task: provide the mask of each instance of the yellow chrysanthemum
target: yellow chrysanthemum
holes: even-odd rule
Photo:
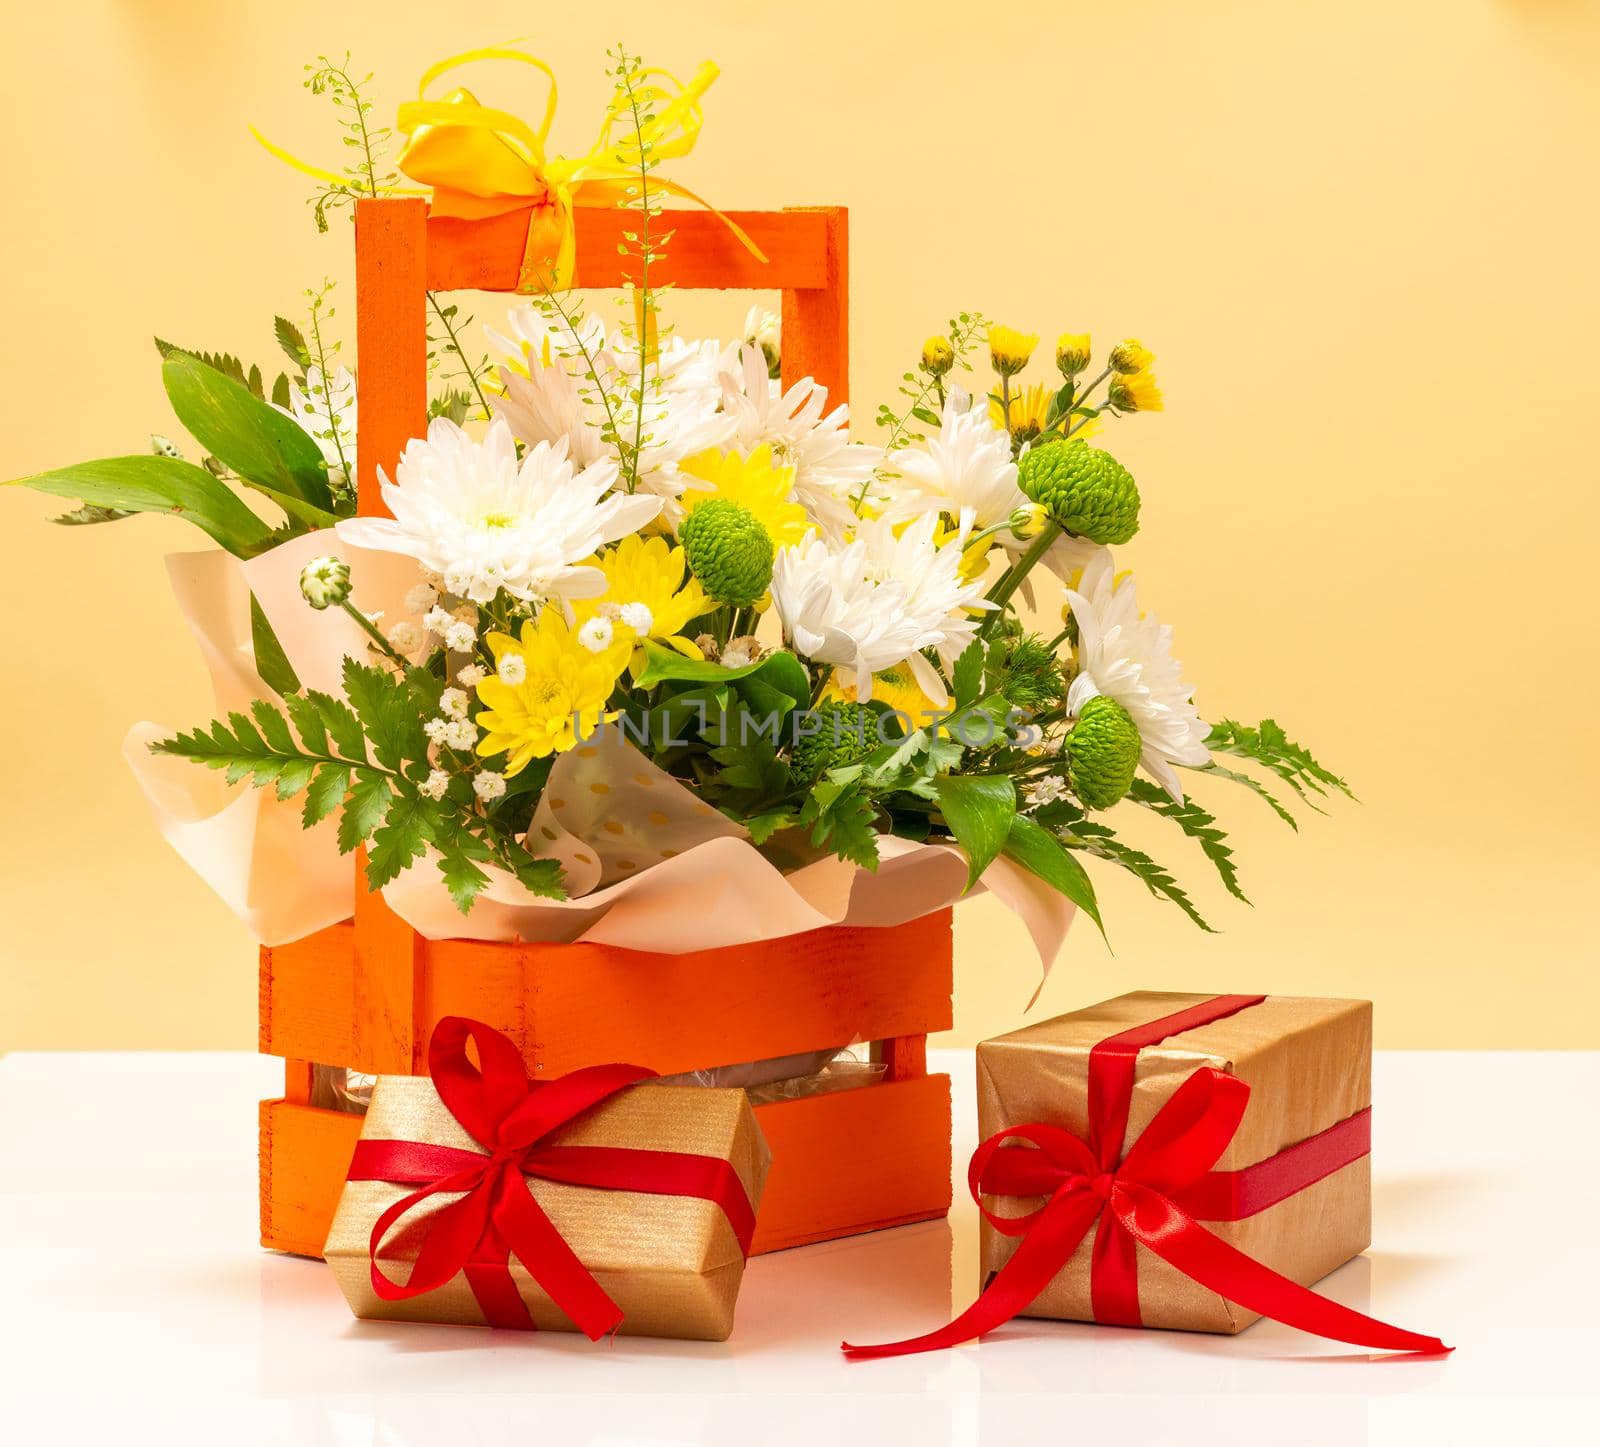
[[[1064,333],[1058,337],[1056,345],[1056,361],[1058,369],[1068,378],[1074,377],[1085,370],[1089,365],[1092,355],[1091,335]]]
[[[931,714],[949,709],[953,701],[947,696],[941,703],[931,699],[916,682],[908,665],[900,664],[873,674],[872,700],[906,716],[917,726],[927,723]],[[853,675],[845,669],[832,674],[820,697],[819,702],[854,702],[858,699]]]
[[[635,641],[651,637],[696,660],[703,654],[688,638],[681,636],[686,625],[713,606],[688,570],[683,549],[658,536],[629,535],[585,564],[603,572],[607,584],[601,597],[574,601],[573,607],[579,626],[597,616],[617,615],[618,631]],[[643,630],[632,626],[641,619],[632,605],[642,605],[650,617]],[[634,650],[636,664],[643,650]]]
[[[1043,430],[1054,389],[1035,383],[1012,397],[1010,410],[1011,424],[1007,426],[1006,413],[999,399],[991,396],[989,403],[989,417],[995,427],[1009,432],[1021,442],[1033,441]],[[1098,419],[1073,418],[1071,422],[1074,437],[1092,435],[1101,429]],[[1061,431],[1059,422],[1052,436],[1059,436]]]
[[[1008,377],[1015,375],[1025,368],[1039,339],[1037,334],[1025,334],[1007,327],[995,326],[989,329],[987,338],[990,352],[991,365],[998,374]]]
[[[1126,339],[1115,346],[1109,355],[1108,362],[1113,371],[1123,375],[1128,375],[1148,370],[1153,362],[1153,354],[1136,339]]]
[[[630,651],[613,647],[598,654],[585,647],[557,607],[546,607],[536,620],[525,621],[519,638],[493,631],[486,637],[498,671],[476,685],[475,691],[484,708],[476,720],[487,733],[476,747],[480,755],[508,754],[504,774],[514,776],[534,759],[569,750],[608,718],[607,705]],[[520,662],[504,670],[520,677],[516,683],[505,682],[499,672],[512,658]]]
[[[1038,436],[1043,430],[1054,390],[1041,384],[1033,384],[1010,397],[1009,418],[999,398],[990,397],[989,416],[994,426],[1026,441]]]
[[[1147,412],[1165,410],[1162,393],[1152,373],[1147,369],[1138,372],[1112,378],[1107,394],[1111,405],[1121,412]]]
[[[802,540],[810,526],[805,511],[799,503],[792,501],[794,468],[774,464],[770,445],[763,443],[746,457],[733,449],[725,453],[714,448],[698,454],[681,463],[679,470],[706,486],[691,483],[680,499],[685,517],[706,502],[718,497],[741,505],[756,517],[778,550]]]

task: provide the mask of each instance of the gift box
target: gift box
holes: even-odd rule
[[[1201,1205],[1211,1231],[1230,1245],[1300,1285],[1310,1285],[1365,1249],[1371,1241],[1370,1157],[1366,1152],[1371,1089],[1372,1009],[1367,1001],[1271,996],[1259,999],[1139,991],[983,1042],[977,1047],[978,1119],[983,1140],[1026,1122],[1050,1122],[1097,1146],[1115,1125],[1093,1117],[1116,1108],[1115,1100],[1091,1102],[1092,1076],[1105,1080],[1116,1051],[1128,1086],[1122,1137],[1107,1144],[1122,1161],[1183,1083],[1204,1067],[1249,1085],[1249,1107],[1211,1171],[1231,1175],[1236,1191],[1257,1171],[1294,1147],[1306,1155],[1330,1144],[1329,1130],[1345,1132],[1321,1177],[1240,1219],[1219,1219]],[[1199,1284],[1143,1245],[1134,1244],[1138,1321],[1147,1326],[1225,1333],[1242,1331],[1260,1315]],[[1095,1321],[1093,1281],[1096,1233],[1091,1232],[1023,1315]],[[997,1271],[1015,1254],[1019,1240],[983,1220],[980,1263],[986,1276]],[[1021,1216],[1032,1202],[1009,1197],[989,1202],[998,1216]],[[1258,1202],[1224,1202],[1229,1212]]]
[[[388,1076],[377,1081],[323,1253],[358,1318],[550,1329],[723,1341],[728,1336],[770,1156],[743,1090],[648,1083],[649,1072],[628,1066],[593,1066],[530,1085],[515,1044],[479,1022],[441,1020],[430,1046],[430,1077]],[[468,1037],[478,1046],[481,1074],[465,1056]]]
[[[916,1338],[874,1345],[843,1344],[853,1358],[883,1357],[950,1347],[984,1335],[1019,1315],[1233,1334],[1263,1315],[1327,1338],[1372,1348],[1426,1354],[1449,1351],[1439,1339],[1391,1325],[1308,1290],[1309,1285],[1370,1244],[1371,1006],[1365,1001],[1137,992],[982,1043],[976,1055],[981,1142],[969,1165],[968,1184],[982,1214],[983,1292],[954,1322]]]

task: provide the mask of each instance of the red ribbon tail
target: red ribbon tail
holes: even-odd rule
[[[971,1306],[948,1325],[918,1337],[890,1343],[861,1346],[841,1342],[842,1351],[852,1360],[873,1359],[947,1348],[980,1337],[1023,1312],[1066,1263],[1103,1206],[1099,1198],[1078,1187],[1058,1196],[1041,1212],[1036,1223],[1021,1240],[1015,1253]]]
[[[1441,1355],[1452,1350],[1438,1339],[1393,1326],[1324,1298],[1252,1259],[1200,1225],[1160,1192],[1134,1182],[1118,1183],[1112,1207],[1130,1234],[1187,1276],[1232,1301],[1262,1315],[1328,1339],[1380,1350]]]
[[[579,1259],[531,1194],[521,1173],[513,1169],[503,1173],[493,1210],[493,1219],[508,1247],[554,1302],[591,1340],[596,1340],[619,1327],[624,1314]]]

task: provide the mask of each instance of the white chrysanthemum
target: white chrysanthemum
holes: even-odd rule
[[[892,453],[887,468],[894,474],[883,514],[897,522],[928,512],[948,514],[959,520],[960,527],[982,531],[1005,524],[1017,511],[1028,507],[1029,499],[1020,491],[1008,434],[993,427],[986,407],[973,407],[966,392],[953,388],[944,407],[939,435]],[[1028,541],[1008,530],[997,535],[996,540],[1012,551],[1024,551]]]
[[[312,365],[306,372],[303,386],[291,381],[288,385],[289,405],[276,409],[293,419],[318,445],[333,479],[353,486],[356,462],[357,416],[357,394],[355,378],[348,368],[339,366],[330,383],[326,382],[321,368]]]
[[[750,307],[747,311],[742,330],[742,340],[762,348],[777,351],[781,344],[781,326],[779,316],[757,304]]]
[[[742,346],[738,369],[723,375],[723,409],[736,423],[734,445],[746,456],[764,443],[770,445],[774,464],[795,468],[794,496],[825,535],[839,539],[856,520],[855,500],[866,489],[870,497],[873,472],[883,458],[883,449],[849,441],[847,405],[841,405],[824,414],[828,389],[807,378],[786,390],[769,378],[766,362],[759,346]]]
[[[637,490],[667,499],[665,521],[677,521],[676,499],[686,485],[677,468],[681,460],[731,440],[734,421],[721,413],[721,376],[730,355],[719,343],[691,343],[669,338],[646,370],[643,406],[633,397],[639,391],[640,355],[636,346],[621,332],[609,337],[598,318],[586,318],[576,330],[548,322],[534,307],[524,305],[508,314],[512,337],[489,333],[509,359],[498,369],[505,391],[493,404],[525,444],[566,439],[575,462],[617,459],[616,449],[604,440],[609,430],[626,440],[641,437]]]
[[[417,786],[419,791],[424,797],[437,801],[442,798],[448,787],[450,780],[448,774],[440,770],[432,770],[424,782]]]
[[[872,674],[904,662],[928,697],[945,698],[948,690],[921,650],[934,648],[948,665],[971,641],[979,624],[966,610],[991,608],[983,599],[983,582],[966,583],[960,572],[965,535],[958,535],[941,547],[933,541],[938,519],[930,514],[906,526],[897,536],[894,527],[882,519],[861,524],[849,545],[831,545],[813,532],[800,544],[780,551],[774,564],[770,595],[787,637],[805,657],[855,671],[861,702],[870,699]]]
[[[1140,611],[1132,576],[1116,578],[1110,552],[1102,548],[1084,569],[1080,585],[1066,593],[1079,633],[1076,655],[1078,671],[1069,688],[1066,701],[1068,714],[1075,716],[1089,698],[1101,695],[1111,697],[1124,707],[1138,726],[1141,742],[1140,764],[1179,803],[1184,794],[1172,764],[1199,766],[1210,762],[1205,740],[1208,731],[1192,700],[1193,688],[1182,680],[1180,664],[1171,656],[1172,629]]]
[[[603,460],[575,473],[564,440],[531,447],[519,466],[511,431],[503,419],[494,420],[480,443],[447,418],[433,420],[426,438],[407,443],[392,483],[379,471],[382,497],[393,518],[349,518],[337,524],[340,536],[356,546],[411,555],[445,575],[451,591],[481,603],[492,599],[500,587],[519,599],[590,597],[604,590],[604,576],[597,568],[576,566],[602,546],[644,526],[662,509],[658,498],[609,494],[616,477],[616,464]]]

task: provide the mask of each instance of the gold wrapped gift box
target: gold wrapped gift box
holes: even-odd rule
[[[623,1312],[623,1334],[723,1341],[730,1334],[746,1257],[726,1216],[714,1202],[696,1197],[591,1188],[529,1177],[526,1187],[588,1271]],[[753,1206],[758,1208],[771,1157],[743,1090],[644,1084],[630,1087],[548,1138],[552,1146],[604,1146],[718,1156],[730,1162]],[[417,1188],[379,1180],[350,1180],[345,1183],[324,1253],[355,1316],[365,1319],[486,1325],[485,1316],[463,1272],[432,1292],[409,1300],[387,1301],[375,1294],[368,1247],[374,1224],[383,1212]],[[362,1140],[404,1140],[477,1151],[481,1149],[450,1113],[426,1077],[384,1076],[377,1082],[362,1130]],[[414,1208],[386,1238],[378,1256],[389,1277],[403,1282],[429,1217],[458,1197],[441,1194]],[[538,1329],[574,1330],[572,1323],[513,1256],[510,1274]]]
[[[1261,1162],[1365,1110],[1371,1102],[1371,1004],[1364,1001],[1270,996],[1250,1008],[1143,1048],[1137,1058],[1123,1154],[1192,1072],[1207,1065],[1248,1082],[1252,1092],[1242,1124],[1214,1168],[1232,1172]],[[1139,991],[983,1042],[976,1051],[980,1139],[1023,1122],[1050,1122],[1085,1138],[1089,1134],[1087,1087],[1089,1052],[1107,1038],[1205,1001],[1209,996]],[[1370,1156],[1363,1155],[1287,1198],[1243,1220],[1208,1223],[1208,1228],[1242,1252],[1307,1287],[1370,1245]],[[1225,1300],[1140,1245],[1136,1247],[1139,1311],[1146,1326],[1236,1334],[1258,1319],[1258,1314]],[[1055,1319],[1092,1321],[1090,1269],[1093,1231],[1023,1314]],[[983,1223],[980,1262],[986,1282],[1015,1252],[1018,1241]],[[1000,1216],[1023,1215],[1039,1202],[998,1196],[987,1203]]]

